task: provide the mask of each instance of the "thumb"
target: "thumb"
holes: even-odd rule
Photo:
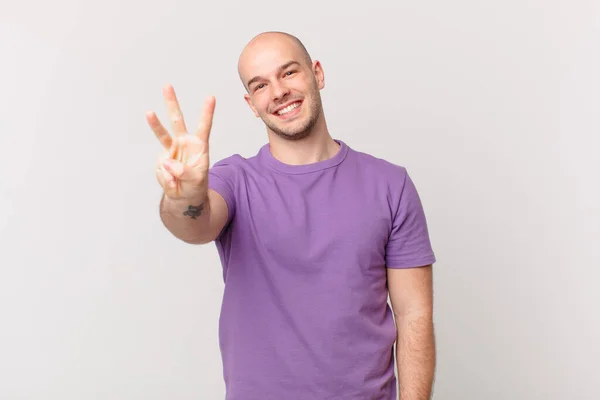
[[[163,161],[163,165],[166,170],[177,179],[180,179],[184,171],[184,166],[180,162],[170,159],[166,159]]]

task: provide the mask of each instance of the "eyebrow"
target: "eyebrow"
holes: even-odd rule
[[[296,65],[300,66],[300,63],[296,61],[289,61],[282,65],[278,68],[278,72],[284,70],[292,65]],[[261,79],[263,79],[259,76],[255,76],[247,82],[247,87],[250,87],[251,84]]]

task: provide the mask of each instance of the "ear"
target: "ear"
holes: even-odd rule
[[[252,101],[249,95],[248,94],[244,94],[244,98],[248,105],[251,109],[257,118],[258,116],[259,118],[259,114],[258,114],[256,109],[253,105]]]
[[[325,85],[324,80],[324,72],[321,64],[320,61],[316,60],[313,63],[313,72],[315,76],[318,86],[319,89],[323,89]]]

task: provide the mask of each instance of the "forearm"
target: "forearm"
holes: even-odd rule
[[[208,197],[191,200],[171,200],[167,197],[163,196],[160,202],[160,218],[167,229],[176,237],[185,242],[197,244],[208,242],[207,236],[210,226],[210,217],[211,211],[210,206],[210,202]]]
[[[412,316],[408,315],[395,318],[398,330],[396,346],[396,358],[397,362],[400,400],[427,400],[431,398],[436,362],[436,356],[433,321],[430,315],[418,315]]]

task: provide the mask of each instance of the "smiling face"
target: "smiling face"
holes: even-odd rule
[[[322,104],[319,90],[324,87],[323,73],[319,61],[311,62],[310,58],[301,45],[291,38],[281,34],[266,34],[257,38],[248,45],[240,57],[239,66],[240,76],[248,92],[244,97],[254,114],[262,119],[269,131],[287,140],[299,140],[309,136],[322,116]]]

